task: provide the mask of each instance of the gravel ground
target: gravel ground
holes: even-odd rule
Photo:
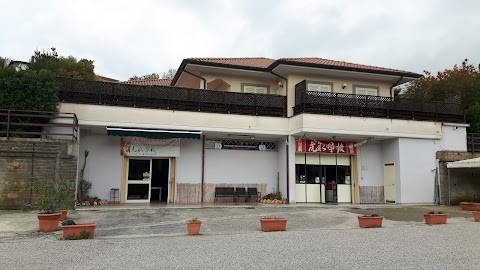
[[[458,210],[458,207],[433,206],[390,206],[386,205],[378,206],[342,206],[312,207],[308,206],[294,207],[289,206],[283,207],[263,206],[234,207],[177,208],[116,209],[102,208],[94,208],[82,211],[69,211],[68,217],[78,222],[97,222],[96,237],[113,238],[117,237],[124,238],[151,235],[182,235],[186,233],[185,220],[197,217],[203,220],[202,231],[203,235],[252,233],[260,231],[258,217],[288,217],[288,231],[299,231],[325,229],[339,229],[358,228],[356,217],[359,214],[366,214],[377,213],[385,216],[384,228],[417,225],[423,225],[423,213],[433,210],[449,213],[449,223],[465,223],[472,219],[470,213]],[[32,212],[8,211],[0,211],[0,240],[17,239],[28,239],[34,237],[49,239],[56,239],[61,238],[61,231],[45,234],[37,232],[37,224],[36,213]]]
[[[60,267],[71,269],[251,269],[429,269],[478,269],[480,243],[473,235],[478,235],[479,223],[471,222],[432,226],[420,225],[402,226],[373,229],[323,229],[265,233],[259,232],[249,232],[237,234],[163,237],[151,237],[120,239],[101,238],[92,240],[70,241],[60,241],[37,238],[22,240],[0,242],[0,269],[52,269]]]

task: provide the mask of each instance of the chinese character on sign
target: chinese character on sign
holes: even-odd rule
[[[327,147],[326,148],[331,152],[329,153],[333,153],[334,149],[335,151],[335,146],[333,142],[329,142],[331,143],[328,143]]]
[[[344,144],[340,142],[341,143],[338,143],[337,149],[337,153],[345,153],[345,148]]]
[[[315,145],[316,145],[315,141],[311,140],[313,141],[310,141],[310,144],[307,152],[316,152],[316,148]]]

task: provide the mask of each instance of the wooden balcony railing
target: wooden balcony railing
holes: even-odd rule
[[[255,94],[217,91],[166,86],[147,86],[93,81],[79,80],[67,78],[58,78],[60,85],[60,89],[59,94],[61,102],[106,105],[159,109],[206,112],[232,114],[258,115],[261,116],[286,116],[287,101],[285,96],[265,94]]]
[[[305,80],[295,86],[295,99],[294,114],[309,113],[335,115],[373,117],[395,119],[400,119],[426,121],[451,122],[461,123],[465,122],[464,112],[459,104],[440,102],[411,100],[398,97],[393,98],[389,97],[335,93],[327,92],[307,91],[307,84]]]
[[[77,140],[78,136],[78,119],[74,113],[62,113],[56,112],[34,111],[0,109],[0,137],[5,137],[8,139],[12,137],[24,137],[31,138],[52,137],[66,139]]]

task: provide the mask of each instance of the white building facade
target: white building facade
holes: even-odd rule
[[[393,97],[392,87],[419,78],[419,74],[404,71],[338,62],[315,58],[290,59],[242,58],[184,59],[170,86],[140,86],[101,82],[89,82],[66,79],[61,81],[61,112],[75,113],[79,120],[79,172],[84,166],[83,177],[92,183],[91,195],[111,201],[111,189],[118,189],[121,203],[213,203],[215,187],[257,188],[263,195],[278,192],[291,203],[434,203],[436,167],[435,152],[443,150],[466,150],[466,125],[461,111],[453,104],[408,101]]]

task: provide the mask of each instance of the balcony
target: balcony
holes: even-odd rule
[[[464,112],[459,104],[441,102],[412,100],[396,97],[394,98],[388,97],[348,94],[327,92],[307,91],[307,84],[305,80],[296,85],[295,90],[295,99],[294,114],[308,113],[319,114],[349,116],[370,117],[424,121],[451,122],[461,123],[465,122]]]
[[[68,78],[58,78],[60,85],[59,96],[61,102],[70,103],[92,104],[118,106],[123,106],[143,108],[172,110],[191,111],[232,114],[286,117],[287,100],[285,96],[229,92],[166,86],[147,86],[80,80]]]

